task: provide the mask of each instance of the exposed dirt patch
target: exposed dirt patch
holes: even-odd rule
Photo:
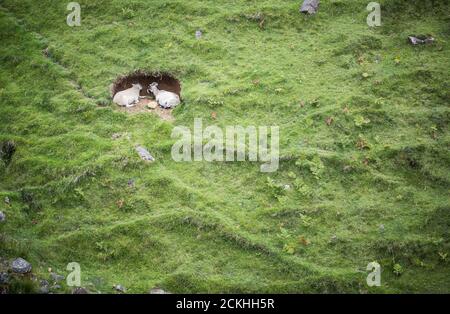
[[[140,100],[138,104],[132,107],[121,107],[117,106],[118,110],[124,112],[131,114],[152,113],[158,115],[162,120],[169,121],[173,121],[175,120],[172,114],[173,109],[164,109],[159,106],[156,101],[149,98],[151,97],[147,97]]]

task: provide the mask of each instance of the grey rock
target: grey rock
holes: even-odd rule
[[[4,222],[6,219],[6,215],[2,212],[0,210],[0,222]]]
[[[0,285],[3,284],[7,284],[9,281],[9,277],[8,273],[2,272],[0,274]]]
[[[57,274],[53,272],[51,273],[50,274],[50,278],[55,282],[59,282],[64,280],[66,278],[62,275]]]
[[[313,14],[317,13],[319,7],[320,1],[321,0],[304,0],[304,1],[300,9],[300,12],[303,13],[312,15]]]
[[[380,224],[379,228],[380,232],[384,232],[385,231],[385,227],[384,224]]]
[[[47,294],[51,291],[49,291],[49,287],[47,286],[41,286],[39,289],[39,293],[43,294]]]
[[[197,30],[195,33],[195,35],[196,39],[200,39],[202,36],[202,31],[201,30]]]
[[[49,286],[49,282],[46,280],[40,280],[40,287],[44,287],[47,286],[48,287]]]
[[[170,292],[168,292],[160,288],[156,287],[154,288],[153,288],[148,292],[151,294],[170,294]]]
[[[25,260],[21,258],[17,258],[11,263],[11,267],[14,273],[24,274],[30,272],[32,268],[32,265],[28,262]]]
[[[155,161],[154,157],[147,151],[149,150],[147,150],[141,146],[137,146],[136,149],[137,153],[138,153],[142,160],[151,162]]]
[[[115,290],[122,293],[125,293],[126,291],[125,287],[121,286],[123,285],[117,284],[119,285],[114,285],[113,288]]]
[[[75,287],[77,288],[73,289],[72,294],[89,294],[89,291],[82,287]]]
[[[409,42],[413,45],[417,45],[430,44],[434,42],[435,40],[433,37],[429,36],[408,36],[408,38]]]

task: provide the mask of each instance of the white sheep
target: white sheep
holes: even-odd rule
[[[149,85],[149,87],[147,91],[153,93],[155,97],[156,101],[162,108],[166,109],[173,108],[180,104],[180,97],[175,93],[163,90],[159,90],[157,86],[158,86],[158,82],[154,82]]]
[[[140,90],[141,92],[142,88],[141,84],[132,84],[132,87],[128,89],[116,93],[112,101],[120,106],[130,107],[134,105],[139,102],[140,94]]]

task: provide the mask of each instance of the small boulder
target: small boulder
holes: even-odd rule
[[[170,294],[170,292],[168,292],[160,288],[156,287],[154,288],[152,288],[149,292],[149,294]]]
[[[123,285],[117,284],[119,285],[114,285],[113,288],[115,290],[122,293],[125,293],[126,291],[125,287],[121,286]]]
[[[49,286],[49,282],[46,280],[40,280],[40,287]]]
[[[6,215],[2,212],[0,210],[0,222],[4,222],[6,219]]]
[[[49,289],[49,284],[47,280],[42,280],[40,281],[40,285],[39,292],[42,294],[48,294],[50,292]]]
[[[143,147],[141,146],[136,146],[136,150],[139,155],[140,156],[142,160],[146,161],[151,162],[155,161],[154,157]]]
[[[300,9],[300,12],[305,14],[309,14],[311,15],[317,13],[319,7],[320,1],[321,0],[304,0],[304,1]]]
[[[25,260],[21,258],[16,258],[11,264],[12,271],[16,273],[23,274],[30,272],[32,268],[32,266],[30,263]]]
[[[57,283],[62,281],[66,278],[62,275],[60,275],[56,273],[52,272],[50,274],[51,281],[52,280]]]
[[[72,294],[89,294],[89,291],[82,287],[75,287],[77,288],[73,289]]]
[[[418,45],[429,44],[434,43],[435,39],[433,37],[429,36],[425,36],[421,35],[422,36],[408,36],[408,40],[410,44],[414,45]]]
[[[8,284],[9,282],[9,277],[8,273],[4,272],[1,272],[0,275],[0,285],[4,284]]]

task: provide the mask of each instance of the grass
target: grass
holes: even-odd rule
[[[121,283],[131,293],[145,293],[156,285],[172,292],[280,292],[363,293],[450,292],[449,191],[449,33],[448,1],[382,1],[382,27],[370,29],[365,22],[367,0],[323,0],[318,15],[309,17],[298,14],[299,1],[189,1],[81,1],[81,27],[70,28],[66,24],[66,1],[3,0],[0,4],[0,142],[14,141],[15,152],[0,163],[0,200],[8,196],[12,204],[0,203],[0,208],[8,217],[0,226],[0,255],[4,260],[20,256],[31,262],[37,278],[47,278],[49,267],[67,276],[66,263],[77,262],[81,265],[83,287],[111,294],[111,285]],[[194,118],[203,118],[203,125],[280,125],[280,168],[275,174],[260,173],[258,163],[241,162],[231,163],[175,163],[171,158],[171,131],[175,125],[193,127]],[[175,123],[165,122],[152,115],[130,115],[117,111],[110,99],[108,86],[119,76],[137,69],[171,72],[182,82],[183,105],[174,110]],[[382,268],[382,286],[369,288],[366,284],[368,262],[378,261]],[[432,34],[437,40],[435,45],[412,47],[405,41],[409,34]],[[150,165],[140,161],[133,148],[138,143],[148,148],[157,160]],[[128,136],[112,141],[111,134],[128,132]],[[195,30],[202,29],[203,39],[195,40]],[[13,291],[29,291],[29,282]],[[130,179],[135,181],[135,187],[127,187]],[[279,188],[287,184],[293,188],[287,190]]]

